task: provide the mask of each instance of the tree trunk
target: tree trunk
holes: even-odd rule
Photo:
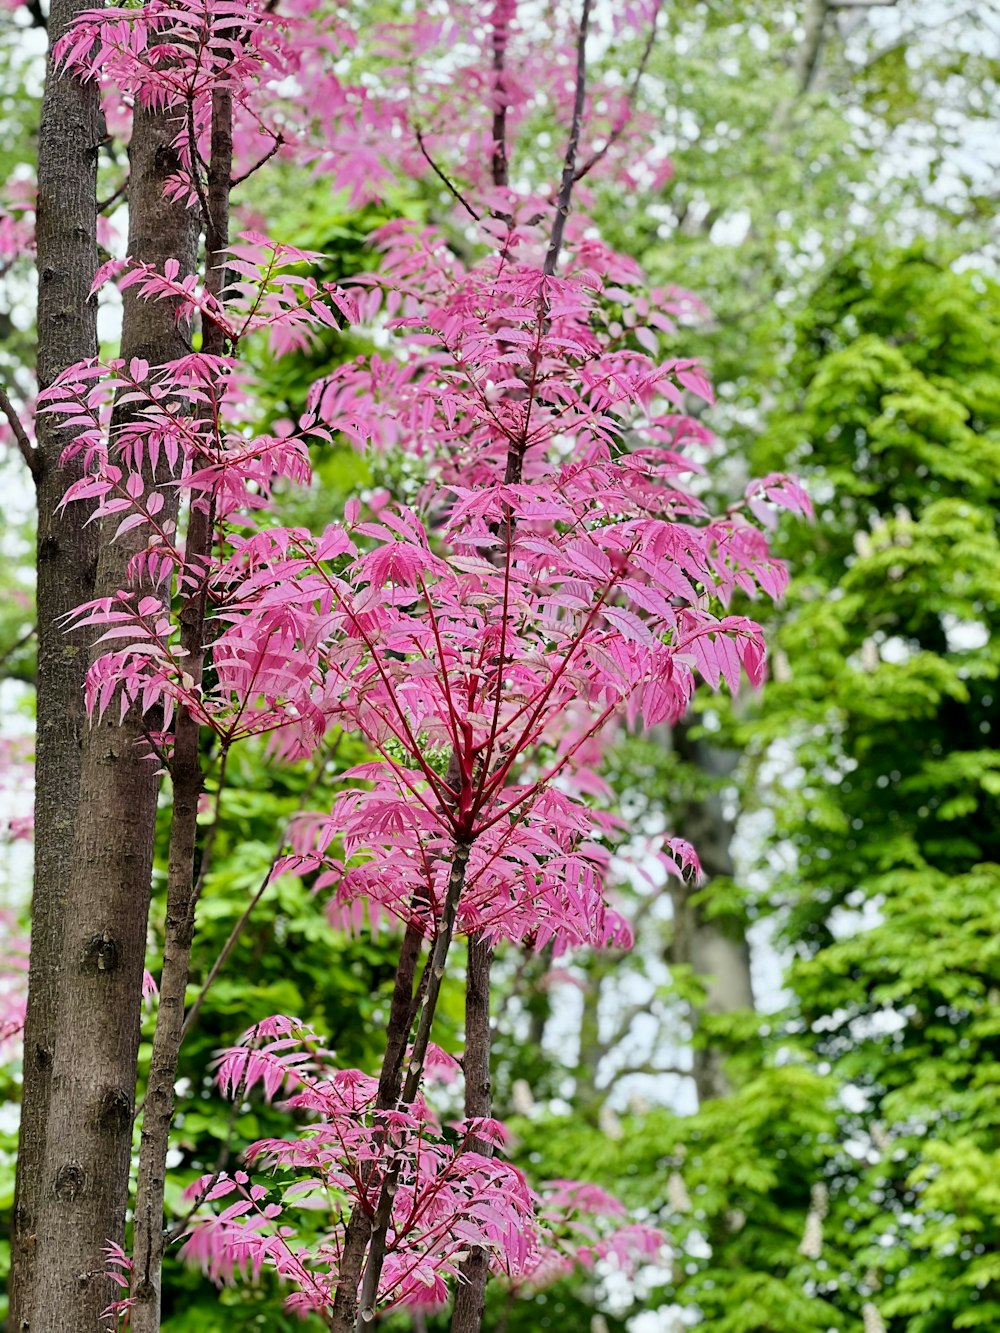
[[[36,686],[35,857],[29,987],[24,1039],[24,1073],[11,1249],[9,1328],[21,1331],[34,1327],[35,1235],[48,1110],[59,985],[64,892],[69,876],[79,785],[87,632],[65,633],[60,618],[91,597],[98,546],[97,528],[85,525],[77,506],[59,515],[56,509],[67,487],[82,474],[79,459],[61,470],[59,457],[69,438],[53,416],[42,412],[36,422],[37,572],[38,649]],[[47,388],[62,370],[97,353],[96,301],[87,297],[98,262],[96,239],[96,178],[101,126],[98,89],[48,66],[39,135],[37,220],[38,316],[38,387]],[[88,0],[52,0],[48,27],[53,43],[88,6]]]
[[[196,877],[197,814],[204,781],[199,748],[201,725],[182,704],[176,714],[174,748],[170,766],[173,797],[168,865],[164,952],[159,1004],[143,1114],[135,1211],[131,1333],[155,1333],[160,1327],[164,1239],[164,1206],[166,1163],[174,1105],[174,1087],[184,1024],[184,1009],[199,887]],[[185,548],[185,571],[191,585],[183,599],[181,643],[193,690],[201,687],[206,649],[206,602],[215,526],[215,501],[203,496],[191,499]],[[208,182],[205,255],[206,289],[222,303],[232,169],[232,97],[228,91],[213,92],[211,154]],[[216,324],[203,328],[202,352],[221,357],[225,348],[224,336]],[[218,775],[220,796],[225,779],[225,754]]]
[[[706,986],[706,998],[700,1010],[691,1016],[695,1035],[692,1070],[700,1103],[732,1091],[725,1070],[725,1053],[708,1041],[697,1041],[698,1029],[710,1016],[754,1008],[749,951],[742,916],[735,914],[709,914],[697,899],[704,890],[670,879],[674,919],[674,934],[669,961],[690,965]],[[678,828],[697,850],[707,880],[734,874],[731,850],[735,821],[726,816],[720,794],[714,793],[702,801],[692,802],[674,813]],[[673,732],[673,742],[680,756],[716,780],[733,773],[738,757],[735,752],[718,750],[701,740],[692,740],[683,722]]]
[[[113,705],[103,721],[94,723],[84,737],[79,805],[65,905],[61,984],[37,1239],[37,1264],[45,1279],[35,1311],[39,1333],[96,1333],[104,1327],[100,1314],[119,1293],[107,1276],[106,1243],[122,1243],[128,1191],[147,918],[159,778],[143,743],[142,719],[131,711],[120,725]],[[187,208],[163,200],[164,182],[180,165],[172,144],[177,125],[165,115],[136,109],[131,147],[129,255],[159,265],[169,256],[179,260],[182,274],[193,271],[197,233]],[[143,358],[155,367],[190,350],[172,301],[140,301],[131,288],[125,294],[121,356]],[[127,561],[146,541],[141,528],[112,542],[117,519],[104,524],[94,595],[107,597],[126,585]]]
[[[465,1051],[464,1058],[465,1092],[464,1110],[467,1118],[489,1118],[492,1113],[490,998],[493,945],[482,933],[469,938],[465,1015]],[[489,1255],[482,1247],[474,1246],[460,1268],[461,1280],[457,1287],[451,1333],[480,1333],[485,1308],[485,1295],[489,1271]],[[492,1146],[481,1140],[472,1140],[471,1149],[485,1156],[492,1156]]]
[[[398,1104],[409,1105],[415,1100],[420,1088],[426,1054],[448,958],[458,906],[464,884],[470,849],[470,843],[456,841],[441,917],[417,992],[411,1020],[416,1026],[405,1079],[397,1098]],[[381,1184],[377,1204],[370,1221],[370,1241],[359,1292],[357,1287],[358,1273],[342,1259],[334,1303],[328,1317],[331,1333],[348,1333],[373,1326],[376,1316],[379,1283],[386,1252],[393,1200],[397,1190],[402,1161],[398,1158],[387,1165]]]

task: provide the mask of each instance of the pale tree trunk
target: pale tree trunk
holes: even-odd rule
[[[78,812],[65,903],[59,1007],[37,1231],[38,1296],[35,1317],[38,1333],[95,1333],[106,1326],[100,1314],[119,1292],[106,1274],[105,1244],[123,1240],[131,1151],[146,931],[159,778],[143,742],[142,720],[132,712],[120,724],[113,704],[102,722],[95,722],[84,735]],[[168,256],[179,260],[181,275],[193,270],[197,232],[188,209],[163,200],[164,181],[179,168],[173,144],[177,126],[166,115],[136,110],[130,154],[129,254],[160,266]],[[121,352],[124,358],[141,357],[154,366],[185,354],[190,349],[172,301],[139,301],[133,288],[126,292]],[[112,542],[116,518],[103,525],[94,596],[110,595],[126,585],[126,567],[132,554],[146,542],[141,529]]]
[[[33,1328],[36,1229],[59,990],[64,892],[69,876],[79,785],[87,635],[65,633],[60,618],[91,597],[99,536],[75,507],[60,515],[56,509],[67,487],[82,474],[78,460],[61,470],[60,456],[69,439],[52,415],[41,413],[37,421],[33,471],[37,502],[37,636],[35,806],[35,860],[28,1001],[24,1037],[24,1073],[11,1249],[9,1328],[21,1331]],[[101,127],[98,90],[48,66],[39,135],[37,219],[38,315],[37,373],[40,388],[47,388],[62,370],[97,353],[96,302],[87,298],[98,261],[96,239],[96,176]],[[53,43],[89,4],[89,0],[52,0],[48,23]]]
[[[704,1004],[691,1014],[694,1033],[712,1016],[754,1008],[749,949],[743,918],[736,914],[709,913],[699,900],[706,888],[670,879],[674,926],[669,961],[690,966],[707,987]],[[734,874],[731,846],[735,830],[734,820],[727,816],[718,791],[701,801],[688,803],[672,813],[679,831],[696,847],[709,888],[713,878]],[[692,740],[684,722],[673,731],[673,743],[679,755],[715,781],[728,777],[736,768],[738,753],[716,749],[703,740]],[[695,1040],[692,1052],[692,1070],[700,1103],[732,1091],[725,1070],[724,1054],[715,1046]]]

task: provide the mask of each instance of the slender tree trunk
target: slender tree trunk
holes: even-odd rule
[[[707,986],[704,1004],[693,1016],[694,1030],[710,1028],[711,1016],[754,1008],[749,949],[741,915],[708,914],[699,901],[702,891],[671,879],[674,925],[671,961],[689,965]],[[731,850],[735,822],[726,815],[721,797],[717,793],[700,802],[692,802],[676,814],[678,826],[697,849],[707,879],[732,876],[734,869]],[[708,1032],[693,1044],[692,1067],[699,1104],[732,1091],[725,1069],[725,1053],[712,1043]],[[723,778],[734,770],[738,755],[718,750],[701,740],[692,740],[683,722],[674,731],[674,743],[680,755],[712,778]]]
[[[60,514],[56,509],[66,489],[82,473],[79,460],[62,469],[59,458],[69,439],[53,416],[42,413],[36,422],[37,572],[38,647],[36,693],[35,858],[29,988],[24,1040],[24,1071],[11,1252],[9,1328],[23,1332],[34,1327],[35,1240],[59,993],[64,892],[69,876],[79,787],[84,678],[87,666],[86,633],[65,634],[60,619],[92,596],[98,541],[95,526],[86,527],[76,506]],[[87,296],[98,262],[96,239],[96,176],[101,127],[98,90],[49,64],[39,132],[37,226],[39,388],[47,388],[66,367],[97,354],[96,302]],[[50,40],[56,41],[88,5],[88,0],[52,0],[49,19]]]
[[[142,1123],[134,1229],[131,1333],[156,1333],[160,1325],[162,1274],[164,1251],[164,1201],[166,1162],[174,1104],[174,1087],[184,1024],[184,1009],[198,893],[196,877],[197,815],[204,780],[199,751],[200,725],[183,704],[177,711],[174,748],[170,766],[173,796],[168,868],[164,954],[160,985],[160,995]],[[232,167],[232,97],[226,90],[213,93],[210,167],[208,177],[205,259],[206,288],[219,301],[223,294]],[[191,581],[181,616],[181,644],[193,690],[200,688],[204,668],[207,584],[215,525],[214,503],[194,497],[189,513],[185,553],[186,578]],[[208,324],[203,331],[202,351],[209,355],[222,355],[225,341],[217,326]],[[224,758],[219,771],[220,794],[225,774]]]
[[[106,1274],[105,1244],[122,1242],[128,1190],[147,918],[159,778],[143,743],[142,719],[131,712],[120,725],[114,707],[84,735],[78,812],[65,903],[60,1002],[37,1233],[37,1265],[44,1277],[34,1315],[39,1333],[95,1333],[104,1327],[100,1314],[119,1292]],[[182,273],[193,271],[196,240],[194,219],[185,207],[164,201],[163,184],[179,167],[173,141],[177,126],[165,114],[136,109],[131,143],[129,255],[160,265],[168,256],[179,260]],[[141,301],[130,288],[125,295],[121,356],[143,358],[155,367],[190,350],[172,301]],[[104,525],[94,595],[106,596],[127,585],[127,562],[145,539],[140,529],[112,542],[116,520]]]
[[[376,1208],[365,1225],[370,1241],[362,1275],[361,1262],[364,1258],[364,1244],[349,1264],[346,1245],[341,1261],[334,1303],[329,1316],[329,1326],[333,1333],[352,1333],[374,1327],[379,1282],[386,1252],[386,1243],[393,1201],[397,1190],[401,1164],[399,1159],[389,1166],[382,1179]],[[441,985],[444,979],[458,905],[464,884],[471,844],[458,841],[455,845],[441,920],[410,1011],[410,1026],[416,1019],[417,1025],[405,1079],[392,1104],[411,1104],[418,1094]],[[405,997],[398,976],[393,1001],[394,1012]],[[348,1225],[348,1237],[355,1215],[363,1210],[356,1206]],[[380,1097],[390,1092],[380,1084]]]
[[[466,992],[464,1073],[465,1077],[465,1114],[467,1118],[489,1118],[492,1113],[490,998],[493,946],[487,937],[479,933],[469,939]],[[461,1266],[451,1327],[452,1333],[479,1333],[485,1309],[485,1295],[489,1271],[489,1256],[485,1249],[475,1246]],[[472,1149],[486,1156],[492,1156],[492,1146],[481,1140],[472,1140]]]
[[[414,984],[423,938],[418,926],[411,924],[406,928],[398,962],[387,1030],[387,1046],[381,1069],[376,1104],[377,1110],[390,1110],[397,1105],[402,1085],[406,1049],[415,1013]],[[359,1206],[354,1206],[346,1227],[331,1322],[332,1329],[353,1330],[357,1317],[357,1291],[372,1230],[373,1216]]]

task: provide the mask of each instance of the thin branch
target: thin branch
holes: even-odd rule
[[[127,172],[124,178],[116,190],[107,198],[97,203],[97,210],[98,214],[104,213],[110,206],[127,193],[130,181],[130,177]]]
[[[37,633],[37,625],[32,625],[15,639],[14,643],[0,654],[0,673],[5,668],[7,664],[22,648],[26,646]]]
[[[247,1059],[239,1084],[234,1091],[226,1128],[226,1136],[221,1142],[213,1173],[197,1196],[184,1216],[166,1233],[164,1243],[165,1248],[170,1246],[183,1236],[193,1216],[203,1204],[225,1171],[231,1152],[236,1123],[241,1111],[246,1092],[250,1063]]]
[[[576,168],[576,161],[586,97],[586,46],[589,28],[591,0],[584,0],[577,43],[576,87],[570,133],[565,154],[562,176],[551,237],[543,268],[544,276],[551,277],[555,272],[561,250],[566,221],[569,213]]]
[[[981,3],[974,3],[949,15],[938,22],[925,25],[919,28],[908,29],[886,45],[876,50],[859,65],[851,71],[856,74],[864,74],[882,60],[900,50],[919,37],[925,37],[929,32],[933,32],[952,25],[973,15],[981,13],[982,7]]]
[[[407,1073],[400,1097],[400,1105],[411,1106],[418,1094],[428,1045],[451,942],[458,905],[464,885],[470,850],[469,842],[456,841],[441,920],[431,953],[425,965],[425,973],[429,978],[412,1045]],[[398,1156],[384,1177],[372,1226],[372,1237],[363,1277],[355,1327],[358,1332],[373,1325],[379,1282],[387,1249],[387,1237],[391,1222],[392,1208],[403,1164],[403,1158]]]
[[[182,1044],[195,1025],[208,993],[229,958],[271,882],[271,876],[275,865],[287,843],[289,828],[296,814],[300,813],[306,802],[315,790],[330,759],[336,754],[340,741],[339,737],[330,752],[324,755],[309,782],[300,795],[296,810],[286,822],[281,840],[254,896],[231,930],[230,934],[214,962],[186,1016],[182,1027],[181,1038]]]
[[[662,6],[662,0],[657,1],[651,20],[649,33],[626,99],[626,113],[612,131],[600,149],[593,152],[577,170],[574,176],[574,181],[578,181],[588,174],[604,157],[619,139],[630,122],[642,77],[645,71],[655,43],[658,19]],[[895,2],[895,0],[880,0],[884,2]]]
[[[415,135],[417,144],[423,156],[432,170],[449,192],[474,221],[480,222],[481,217],[464,196],[434,160],[431,156],[425,144],[420,128],[415,128]]]
[[[670,1076],[682,1078],[695,1078],[694,1070],[672,1065],[660,1065],[650,1061],[645,1061],[633,1064],[627,1064],[614,1070],[612,1077],[612,1082],[627,1076]]]
[[[40,480],[42,469],[41,458],[33,447],[17,413],[12,404],[3,386],[0,384],[0,409],[7,420],[13,433],[20,452],[35,482]]]
[[[266,164],[284,144],[284,137],[279,133],[275,138],[271,148],[252,166],[245,172],[237,177],[233,177],[230,182],[230,188],[233,189],[244,182]]]
[[[602,1044],[602,1055],[608,1055],[629,1035],[636,1019],[651,1012],[652,998],[627,1006],[620,1016],[613,1032],[606,1042]]]

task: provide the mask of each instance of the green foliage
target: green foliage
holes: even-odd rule
[[[942,1333],[947,1329],[993,1325],[1000,1296],[994,1191],[1000,1073],[999,845],[994,814],[1000,775],[997,697],[1000,548],[996,511],[1000,481],[1000,286],[919,250],[886,254],[861,251],[835,266],[800,320],[788,402],[757,449],[756,467],[799,466],[818,501],[817,525],[787,529],[784,551],[797,571],[777,640],[788,666],[742,731],[759,750],[781,741],[788,768],[775,787],[775,837],[792,869],[775,881],[771,898],[796,959],[789,976],[795,1001],[786,1028],[840,1087],[841,1131],[821,1174],[830,1192],[826,1239],[812,1279],[822,1291],[821,1264],[843,1273],[831,1289],[838,1310],[851,1310],[859,1294],[874,1302],[891,1333]]]

